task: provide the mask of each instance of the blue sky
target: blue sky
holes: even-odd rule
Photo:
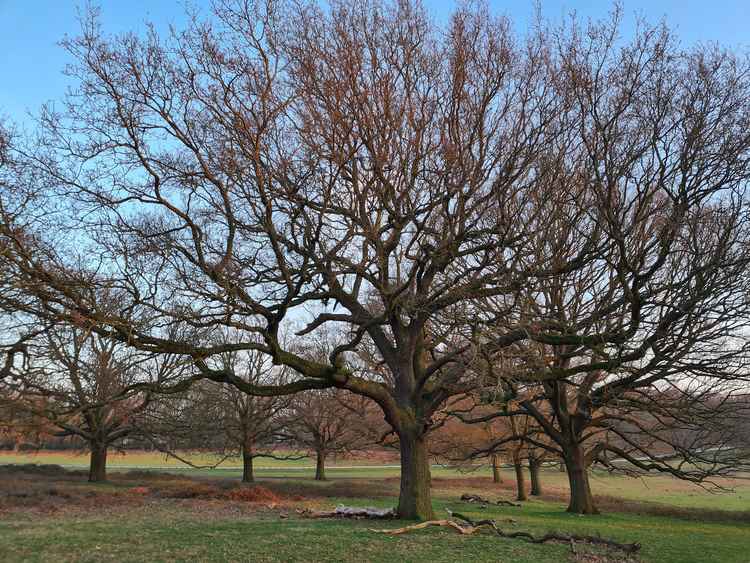
[[[76,0],[0,0],[0,114],[22,122],[27,111],[34,111],[42,102],[62,98],[67,83],[62,71],[69,58],[56,43],[66,35],[75,35],[78,30],[77,12],[84,2]],[[750,52],[750,0],[621,0],[626,17],[625,32],[632,24],[635,14],[641,14],[654,23],[663,17],[676,29],[684,44],[691,44],[700,41],[715,41]],[[114,33],[130,30],[143,30],[146,20],[153,21],[159,29],[165,29],[171,24],[181,26],[184,21],[184,2],[180,0],[101,0],[100,4],[104,29]],[[558,19],[573,10],[583,17],[600,18],[610,10],[612,4],[606,0],[541,0],[542,9],[547,18]],[[490,0],[492,9],[510,16],[521,29],[533,14],[533,0]],[[424,0],[427,7],[439,19],[446,17],[454,3],[450,1]],[[192,5],[208,8],[209,0],[195,0]]]

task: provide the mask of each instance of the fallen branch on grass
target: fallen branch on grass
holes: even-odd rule
[[[391,519],[397,516],[395,509],[378,509],[370,507],[363,508],[357,507],[349,507],[342,505],[338,505],[334,511],[317,511],[308,509],[296,511],[302,516],[309,518],[341,518],[364,519]]]
[[[614,548],[629,553],[635,553],[640,550],[641,546],[639,543],[620,543],[610,539],[597,536],[574,534],[565,534],[554,532],[549,532],[543,536],[535,537],[531,533],[522,531],[514,532],[506,532],[500,529],[494,520],[485,520],[475,521],[461,514],[452,512],[448,510],[450,516],[467,523],[471,527],[477,529],[483,527],[489,527],[493,529],[498,536],[511,539],[522,539],[530,543],[540,544],[550,542],[555,542],[568,543],[572,545],[576,543],[586,543]]]
[[[519,503],[516,503],[506,500],[501,499],[496,501],[491,501],[482,497],[481,496],[467,493],[464,493],[460,498],[461,501],[472,503],[476,502],[485,504],[489,504],[504,505],[515,507],[519,507],[523,506]]]
[[[398,535],[434,526],[451,528],[463,535],[471,535],[485,527],[491,528],[500,537],[511,539],[521,539],[530,543],[540,544],[549,542],[566,543],[571,545],[571,549],[575,552],[574,545],[578,543],[585,543],[604,546],[620,550],[629,553],[635,553],[640,550],[640,543],[620,543],[613,540],[596,536],[573,534],[565,534],[553,532],[537,537],[528,532],[506,532],[500,529],[495,520],[485,520],[475,521],[461,514],[447,511],[452,518],[466,522],[466,527],[452,520],[434,520],[395,529],[371,529],[371,531],[388,535]]]
[[[467,527],[463,527],[459,524],[451,520],[432,520],[400,528],[390,529],[369,529],[373,532],[389,535],[400,535],[412,531],[434,526],[439,527],[449,527],[454,529],[463,535],[472,535],[478,528]]]

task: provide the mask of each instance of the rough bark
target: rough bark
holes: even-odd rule
[[[570,493],[569,504],[567,510],[569,512],[579,514],[598,514],[591,492],[589,481],[588,470],[583,450],[579,445],[571,444],[566,447],[565,458],[565,463],[569,481]]]
[[[540,475],[540,468],[541,464],[538,460],[531,458],[529,460],[529,470],[531,482],[530,496],[542,496],[542,487]]]
[[[90,443],[90,464],[88,480],[90,482],[101,482],[106,481],[107,445],[98,443]]]
[[[316,469],[315,480],[322,481],[326,480],[325,471],[325,462],[326,454],[322,451],[317,451],[316,454]]]
[[[254,482],[254,477],[253,456],[251,451],[247,448],[243,448],[243,471],[242,482]]]
[[[524,470],[523,466],[519,457],[514,456],[514,466],[516,478],[517,490],[517,500],[522,501],[527,500],[527,496],[525,488],[525,481]]]
[[[399,502],[397,511],[400,518],[405,519],[428,520],[435,519],[431,499],[431,480],[428,451],[424,436],[417,435],[413,433],[404,432],[399,434],[401,457],[401,473]]]
[[[491,462],[493,477],[493,483],[501,483],[502,479],[499,466],[499,461],[497,455],[492,454],[491,458]]]

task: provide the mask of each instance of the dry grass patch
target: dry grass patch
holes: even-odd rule
[[[282,503],[282,498],[266,487],[256,485],[249,487],[237,487],[225,492],[223,496],[228,500],[235,501],[272,504],[276,505]]]

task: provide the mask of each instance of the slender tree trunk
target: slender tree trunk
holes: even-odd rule
[[[90,482],[101,482],[106,481],[107,444],[92,442],[90,445],[90,466],[88,480]]]
[[[514,462],[514,466],[516,478],[517,490],[517,500],[522,501],[527,500],[527,497],[525,487],[525,481],[524,470],[519,454],[514,454],[513,458]]]
[[[598,514],[591,492],[589,481],[588,470],[585,460],[585,455],[582,448],[577,444],[570,444],[565,449],[565,463],[569,481],[570,489],[570,497],[567,511],[572,513],[583,514]]]
[[[531,481],[531,487],[530,494],[533,496],[542,496],[542,487],[540,477],[540,462],[531,456],[529,459],[529,470]]]
[[[429,520],[434,519],[434,513],[431,501],[431,479],[428,452],[425,437],[411,432],[399,433],[401,457],[401,474],[399,502],[397,511],[400,518],[406,519]]]
[[[251,449],[244,445],[242,452],[243,460],[243,471],[242,482],[246,482],[249,483],[254,482],[254,474],[253,461],[254,457]]]
[[[495,453],[491,457],[491,461],[493,476],[493,483],[501,483],[502,481],[499,464],[498,457]]]
[[[322,481],[326,480],[325,471],[325,463],[326,455],[324,451],[318,450],[316,453],[316,469],[315,480]]]

